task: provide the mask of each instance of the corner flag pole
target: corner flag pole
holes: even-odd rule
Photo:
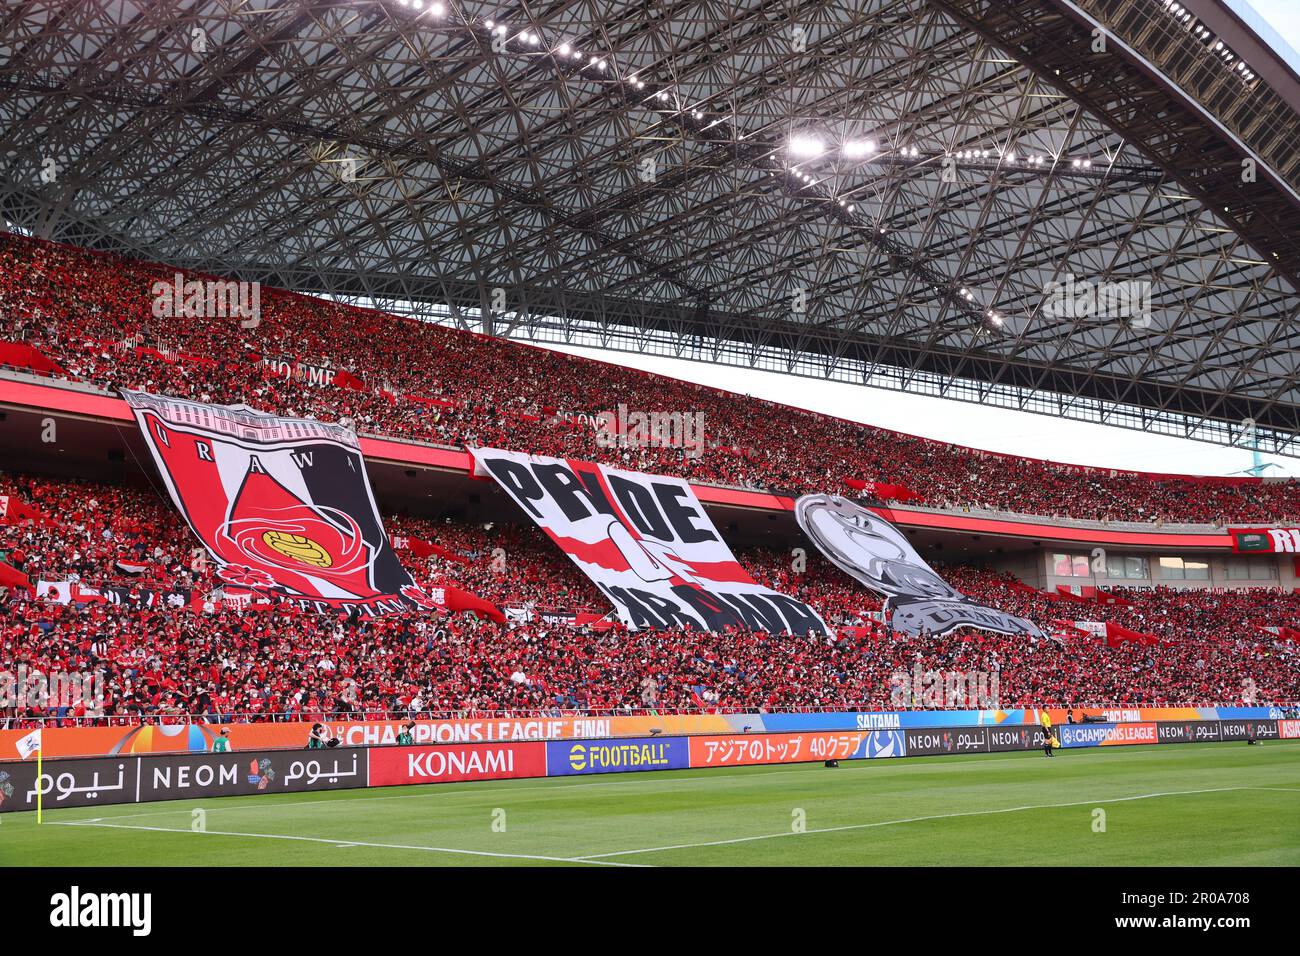
[[[37,773],[36,784],[37,798],[36,821],[39,826],[42,822],[42,800],[43,790],[42,781],[43,775],[42,771],[43,763],[43,740],[37,751]]]

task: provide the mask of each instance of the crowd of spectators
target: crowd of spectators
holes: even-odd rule
[[[218,403],[244,403],[265,411],[346,422],[361,432],[458,446],[492,446],[605,462],[637,470],[678,475],[694,481],[789,492],[847,492],[869,483],[886,484],[935,507],[984,509],[1105,521],[1295,524],[1300,517],[1300,489],[1291,481],[1161,478],[987,453],[841,420],[658,376],[374,311],[270,289],[260,289],[257,325],[233,316],[173,316],[158,308],[158,290],[175,286],[176,270],[12,235],[0,236],[0,341],[32,346],[62,369],[53,373],[108,389],[127,387]],[[621,406],[631,411],[703,414],[703,441],[697,449],[644,445],[620,447],[590,422]],[[315,380],[288,372],[296,364],[345,373]],[[214,277],[185,273],[184,281],[212,281]]]
[[[1300,696],[1300,648],[1264,630],[1263,626],[1300,627],[1300,598],[1271,589],[1225,592],[1154,590],[1121,592],[1128,604],[1083,606],[1024,589],[1008,576],[960,564],[941,569],[952,583],[976,599],[1034,619],[1050,634],[1052,618],[1120,619],[1158,639],[1115,647],[1074,633],[1043,639],[966,631],[940,637],[894,635],[879,619],[881,601],[814,554],[798,566],[785,551],[742,549],[737,556],[760,582],[796,596],[816,607],[836,633],[830,637],[773,636],[760,632],[627,631],[618,625],[568,626],[535,614],[500,624],[466,615],[406,614],[359,623],[280,605],[258,611],[227,606],[216,592],[220,583],[197,557],[193,538],[169,504],[152,490],[0,473],[0,493],[18,499],[41,516],[0,525],[0,560],[37,582],[70,580],[98,590],[114,584],[132,590],[121,602],[61,603],[46,593],[11,587],[0,593],[0,667],[12,671],[106,674],[102,709],[70,701],[65,709],[0,709],[0,720],[20,727],[42,717],[136,720],[205,715],[212,719],[310,719],[327,714],[368,718],[491,711],[896,708],[897,675],[931,670],[996,673],[1001,706],[1196,705],[1251,701],[1293,701]],[[453,584],[510,608],[608,611],[599,594],[562,553],[530,525],[472,525],[394,514],[385,519],[390,532],[437,545],[437,552],[404,560],[420,584]],[[145,594],[188,589],[208,599],[172,607]]]
[[[1300,593],[1269,587],[1231,589],[1227,588],[1157,586],[1152,588],[1108,587],[1093,600],[1073,599],[1058,593],[1036,591],[1017,586],[1014,576],[969,566],[954,565],[944,568],[944,576],[952,585],[974,599],[1036,622],[1083,620],[1110,621],[1132,631],[1155,636],[1164,641],[1182,641],[1191,638],[1198,641],[1233,640],[1250,637],[1264,627],[1297,627],[1300,623]]]

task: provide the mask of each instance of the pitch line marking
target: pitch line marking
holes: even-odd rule
[[[521,792],[543,793],[581,788],[636,786],[670,787],[675,784],[692,785],[708,775],[659,779],[657,771],[631,774],[635,779],[603,781],[590,781],[553,785],[548,781],[560,778],[538,778],[548,782],[527,786],[481,788],[474,784],[425,784],[419,786],[447,787],[446,792],[374,794],[362,788],[357,792],[367,792],[366,796],[286,802],[252,802],[229,806],[216,806],[211,809],[229,812],[250,809],[272,809],[323,806],[327,807],[352,802],[420,799]],[[907,764],[909,769],[939,766],[939,761],[945,761],[953,767],[968,766],[978,769],[992,764],[1020,762],[1025,756],[995,757],[990,754],[970,754],[949,762],[946,757],[918,758],[886,762],[880,769],[894,769],[892,763]],[[807,763],[800,769],[774,769],[763,772],[712,775],[709,779],[720,783],[743,782],[750,778],[805,773],[815,763]],[[190,807],[160,807],[156,810],[94,818],[119,820],[134,819],[176,813],[189,813]],[[1147,755],[1140,747],[1085,751],[1086,755],[1110,758]],[[754,767],[714,768],[717,769],[754,770]],[[62,823],[77,823],[88,822],[82,820],[69,820]],[[65,808],[69,813],[76,808]]]
[[[328,807],[351,802],[424,799],[433,798],[445,799],[458,796],[525,792],[542,794],[569,789],[638,786],[669,788],[676,784],[690,786],[707,777],[713,784],[743,783],[751,778],[807,773],[817,762],[800,764],[801,769],[776,769],[757,771],[761,765],[709,768],[682,768],[683,771],[706,770],[714,772],[688,777],[674,776],[670,779],[659,779],[659,771],[628,774],[633,779],[552,784],[548,782],[562,778],[520,778],[519,784],[529,780],[543,781],[534,785],[509,787],[483,787],[479,784],[419,784],[414,786],[441,788],[436,792],[373,794],[373,789],[359,788],[352,792],[367,792],[366,796],[286,802],[252,802],[229,806],[215,806],[210,809],[228,812],[250,809],[272,809],[321,806]],[[886,761],[873,773],[903,768],[891,765],[906,763],[908,770],[940,766],[939,760],[945,762],[944,770],[957,766],[986,767],[992,764],[1020,762],[1029,751],[1013,757],[995,757],[991,754],[965,754],[955,761],[942,756],[912,758]],[[188,813],[191,807],[160,807],[156,810],[125,814],[116,814],[102,819],[126,820],[176,813]],[[1137,747],[1087,751],[1088,755],[1113,758],[1145,754]],[[752,771],[747,773],[719,774],[719,770]],[[69,812],[77,808],[64,808]],[[776,768],[783,765],[767,765]],[[80,820],[62,822],[85,822]]]
[[[415,784],[409,786],[461,788],[435,792],[381,794],[343,798],[284,802],[252,802],[229,806],[210,806],[210,810],[228,812],[250,809],[272,809],[319,806],[330,807],[343,803],[388,800],[403,800],[436,798],[443,799],[459,796],[525,792],[543,794],[570,789],[648,785],[666,789],[674,784],[692,785],[706,778],[713,782],[744,782],[750,778],[804,773],[815,764],[810,762],[802,770],[779,769],[763,772],[743,774],[720,774],[658,779],[659,770],[628,774],[638,779],[568,783],[562,784],[472,789],[476,784]],[[190,813],[191,807],[161,807],[157,810],[92,818],[122,820],[177,813]],[[707,768],[711,770],[720,769],[749,770],[754,768],[741,766],[730,768]],[[353,792],[373,793],[375,788],[356,788]],[[556,780],[561,778],[520,778],[520,780]],[[89,822],[79,819],[60,822],[67,823]],[[404,789],[400,785],[389,789]],[[70,811],[78,808],[63,808]],[[254,794],[243,794],[250,798]],[[989,763],[1002,761],[984,761]],[[195,801],[202,798],[190,798]]]
[[[1230,787],[1197,790],[1162,792],[1114,798],[1051,804],[1034,805],[930,815],[886,821],[811,829],[800,832],[790,831],[746,837],[618,851],[580,856],[572,859],[593,862],[611,857],[736,844],[818,833],[829,833],[867,829],[961,817],[1010,813],[1032,810],[1077,807],[1183,795],[1244,791],[1270,791],[1300,793],[1300,789],[1263,787]]]
[[[496,858],[623,867],[643,867],[647,864],[625,863],[592,859],[470,850],[457,848],[394,844],[291,835],[208,830],[194,831],[189,829],[83,821],[51,821],[55,825],[78,827],[92,827],[174,833],[198,833],[202,835],[285,840],[318,843],[339,847],[366,847],[386,849],[409,850]]]

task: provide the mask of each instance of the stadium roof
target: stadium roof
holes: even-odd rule
[[[41,236],[216,273],[371,302],[496,334],[743,364],[917,391],[1299,454],[1300,78],[1232,10],[1215,0],[901,0],[486,3],[421,0],[188,0],[15,0],[0,15],[0,216]],[[1102,314],[1063,310],[1054,290],[1073,278],[1075,291],[1106,291]]]

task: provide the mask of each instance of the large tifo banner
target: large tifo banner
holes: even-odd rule
[[[795,507],[797,521],[804,532],[831,562],[864,585],[887,598],[885,612],[892,628],[906,634],[940,636],[963,626],[1010,634],[1044,635],[1034,622],[978,603],[950,586],[924,561],[898,529],[883,518],[839,496],[816,494],[799,497]]]
[[[807,604],[759,585],[738,563],[684,479],[622,471],[600,465],[490,449],[472,449],[476,474],[491,476],[609,598],[623,623],[631,629],[681,627],[718,631],[730,625],[776,633],[828,633],[823,620]]]
[[[355,433],[341,425],[262,414],[245,406],[216,406],[123,390],[174,503],[217,564],[219,577],[229,585],[288,597],[305,610],[344,610],[371,617],[434,605],[399,562],[384,533]]]

